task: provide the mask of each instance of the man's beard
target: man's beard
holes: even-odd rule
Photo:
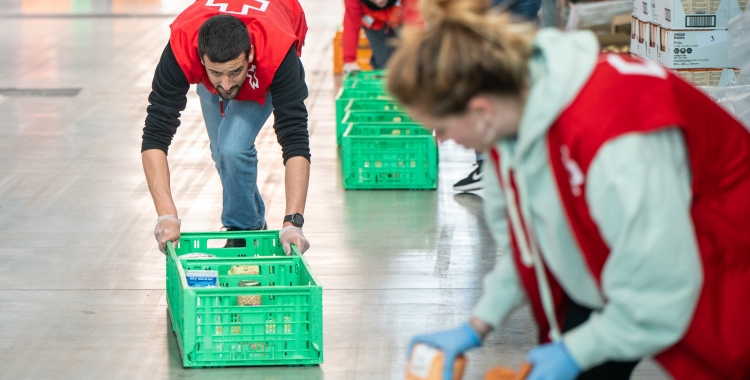
[[[233,99],[238,95],[240,90],[240,86],[236,85],[226,91],[225,92],[221,86],[217,86],[216,89],[219,96],[224,99],[229,100]]]

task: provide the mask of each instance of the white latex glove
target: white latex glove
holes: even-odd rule
[[[290,244],[296,245],[300,252],[300,254],[304,254],[310,247],[310,245],[308,241],[304,235],[302,229],[298,227],[294,226],[288,226],[282,228],[279,234],[283,249],[286,254],[291,256],[292,252]]]
[[[355,62],[348,62],[343,64],[343,70],[344,74],[346,74],[355,71],[360,71],[361,69],[357,63]]]
[[[181,220],[171,215],[165,215],[157,217],[157,224],[154,233],[154,235],[158,243],[159,250],[166,255],[166,245],[167,241],[172,241],[174,245],[181,235],[180,230],[181,224]]]

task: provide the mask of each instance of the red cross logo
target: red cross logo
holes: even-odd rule
[[[570,155],[570,151],[568,147],[563,145],[561,148],[562,162],[565,168],[569,173],[569,180],[572,192],[575,197],[578,197],[582,195],[582,187],[585,182],[585,178],[584,174],[577,163],[572,159]]]
[[[218,7],[220,12],[241,15],[247,15],[251,9],[262,12],[266,10],[269,4],[269,0],[207,0],[206,5],[208,7]]]

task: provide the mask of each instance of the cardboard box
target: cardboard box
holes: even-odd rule
[[[738,73],[738,70],[729,68],[717,68],[715,69],[678,70],[675,71],[681,78],[689,82],[695,86],[702,86],[723,87],[728,85],[735,77]]]
[[[639,28],[638,37],[638,56],[644,59],[648,58],[649,33],[649,23],[639,20],[638,30]]]
[[[646,58],[647,54],[645,41],[644,34],[646,34],[647,30],[645,27],[647,24],[638,19],[634,17],[632,18],[631,35],[631,45],[630,50],[631,54],[641,58]]]
[[[722,69],[697,69],[695,70],[678,70],[678,74],[681,78],[695,86],[718,86],[721,75],[723,71]]]
[[[675,30],[698,29],[726,29],[729,20],[738,15],[741,14],[746,5],[747,0],[654,0],[654,7],[651,16],[653,22],[666,29]],[[741,7],[739,1],[743,2],[745,6]]]
[[[638,56],[638,46],[639,32],[639,20],[633,16],[631,20],[631,28],[630,53],[634,56]]]
[[[648,29],[648,37],[646,45],[646,59],[653,62],[659,62],[658,56],[660,45],[660,27],[655,24],[648,24],[647,31]]]
[[[730,37],[726,30],[670,30],[661,28],[658,55],[658,63],[670,69],[702,69],[728,67],[733,66],[729,63],[728,52],[732,44]]]
[[[653,0],[633,0],[632,9],[632,15],[637,18],[641,21],[648,22],[652,22],[652,15],[654,7],[652,4]]]

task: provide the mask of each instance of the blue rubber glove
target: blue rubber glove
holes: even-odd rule
[[[527,380],[574,380],[581,373],[581,369],[569,353],[565,346],[562,342],[541,345],[531,350],[527,356],[526,360],[532,364],[532,370]]]
[[[480,337],[467,321],[466,323],[454,329],[416,336],[412,339],[409,345],[407,355],[407,361],[411,356],[412,349],[416,343],[423,343],[443,351],[445,362],[443,372],[443,380],[453,380],[453,368],[456,357],[471,349],[481,346],[482,342]]]

